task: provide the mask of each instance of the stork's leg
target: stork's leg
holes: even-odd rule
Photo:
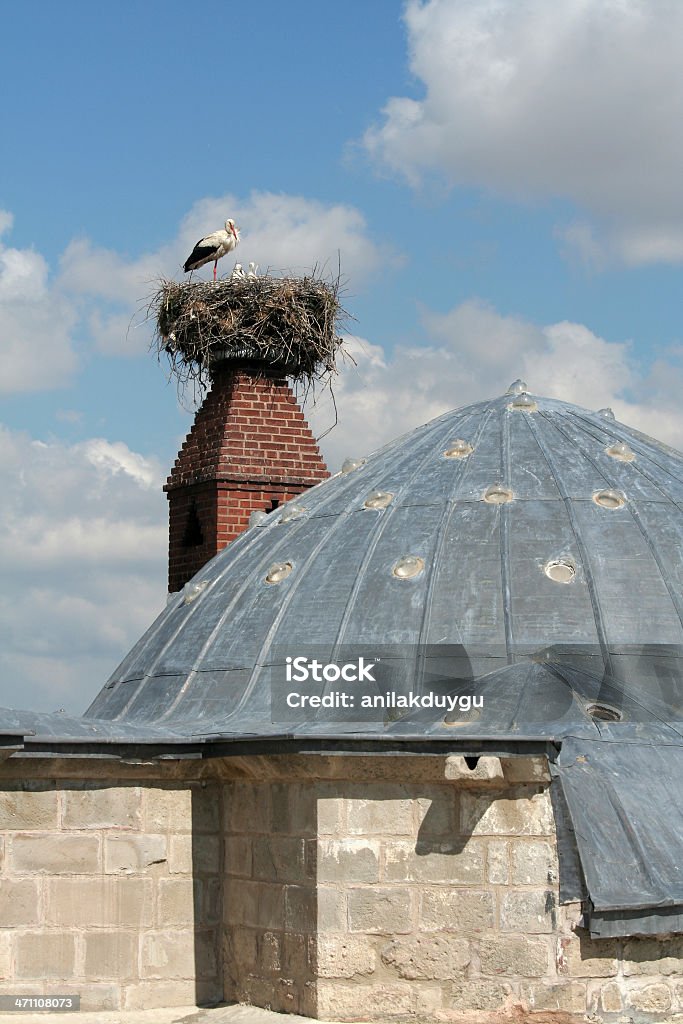
[[[216,282],[217,270],[217,259],[214,263],[213,279],[215,283]]]

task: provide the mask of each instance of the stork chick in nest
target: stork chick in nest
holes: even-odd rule
[[[235,249],[240,240],[239,229],[231,218],[225,221],[225,228],[213,232],[198,241],[184,265],[185,273],[197,269],[214,260],[213,280],[216,281],[218,259]]]

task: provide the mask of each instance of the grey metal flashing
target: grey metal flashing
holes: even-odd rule
[[[683,786],[683,744],[665,743],[660,730],[653,729],[651,735],[635,740],[614,737],[610,741],[571,737],[564,738],[556,770],[569,811],[590,903],[585,915],[588,928],[594,936],[649,934],[680,929],[683,924]]]
[[[560,744],[544,737],[528,737],[518,740],[495,737],[477,737],[446,741],[442,739],[427,740],[421,737],[393,737],[389,739],[363,739],[346,736],[320,738],[291,735],[268,737],[203,737],[195,741],[183,740],[176,743],[154,743],[142,740],[138,742],[115,740],[108,743],[76,742],[70,738],[38,737],[19,752],[19,758],[41,758],[46,757],[88,759],[104,759],[127,763],[131,758],[163,761],[227,759],[232,757],[277,755],[344,756],[348,755],[382,757],[411,756],[416,755],[442,757],[458,754],[474,758],[485,756],[506,757],[546,756],[551,761],[556,759]]]
[[[683,905],[678,907],[632,910],[624,909],[616,911],[596,911],[589,907],[584,914],[584,925],[589,931],[592,938],[600,939],[639,936],[658,936],[683,933]]]

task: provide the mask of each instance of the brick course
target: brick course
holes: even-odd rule
[[[292,391],[285,379],[271,375],[263,370],[234,370],[226,367],[216,369],[212,375],[212,386],[179,453],[164,489],[169,499],[169,592],[177,591],[208,561],[246,528],[252,510],[266,511],[298,495],[329,476],[315,440]]]

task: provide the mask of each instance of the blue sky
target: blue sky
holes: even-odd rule
[[[623,421],[682,446],[680,297],[683,256],[683,79],[683,6],[667,0],[428,0],[321,3],[311,0],[226,4],[40,2],[30,8],[1,1],[0,63],[2,166],[0,177],[0,581],[0,704],[80,711],[165,602],[166,505],[160,487],[192,418],[152,355],[140,311],[158,275],[177,276],[194,241],[233,215],[242,230],[239,261],[298,271],[341,258],[354,359],[335,381],[340,424],[322,443],[331,468],[448,409],[500,391],[521,374],[534,390],[593,407],[612,405]],[[331,404],[323,398],[307,412],[318,433],[331,423]]]

